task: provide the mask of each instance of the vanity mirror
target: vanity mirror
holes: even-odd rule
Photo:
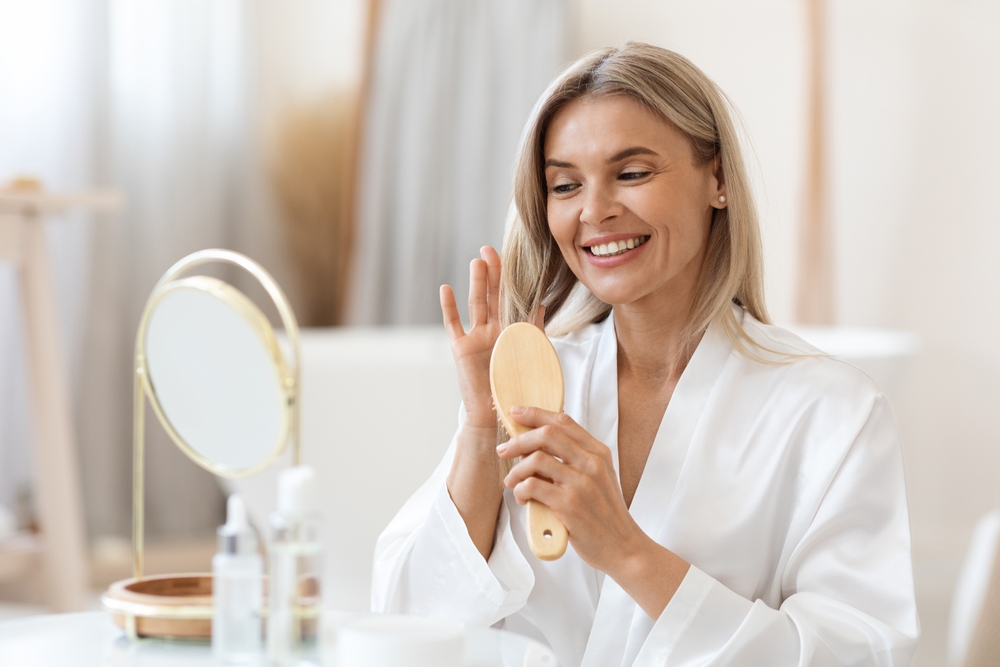
[[[156,285],[145,306],[137,332],[134,362],[133,578],[114,583],[103,597],[104,605],[130,637],[208,638],[211,634],[212,582],[211,574],[189,574],[144,576],[144,453],[146,401],[173,442],[196,463],[218,476],[241,477],[255,474],[272,464],[290,443],[295,466],[300,462],[299,426],[299,334],[296,319],[281,288],[262,267],[241,254],[225,250],[204,250],[185,257],[168,270]],[[259,282],[276,307],[285,332],[280,341],[267,317],[248,297],[227,282],[205,275],[185,275],[209,264],[226,264],[239,267]]]

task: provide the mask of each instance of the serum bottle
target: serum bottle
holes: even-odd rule
[[[267,625],[267,656],[272,665],[297,665],[304,661],[315,661],[318,657],[316,643],[321,605],[321,582],[322,555],[319,537],[319,519],[315,498],[315,471],[309,466],[298,466],[283,471],[279,477],[277,511],[270,517],[269,566],[269,605]]]
[[[213,558],[213,597],[212,650],[215,661],[228,664],[249,664],[259,660],[261,650],[263,566],[255,534],[248,522],[245,504],[236,493],[227,498],[227,523],[218,529],[218,552]]]

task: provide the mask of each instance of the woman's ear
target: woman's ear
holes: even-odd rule
[[[721,154],[717,153],[710,163],[711,175],[711,200],[710,205],[715,208],[722,209],[727,207],[728,203],[726,192],[725,181],[721,158]]]

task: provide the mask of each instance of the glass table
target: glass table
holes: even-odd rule
[[[0,666],[33,667],[207,667],[215,664],[208,643],[152,640],[127,641],[122,630],[113,624],[107,611],[49,615],[9,621],[0,623]],[[526,637],[500,630],[468,628],[466,632],[463,667],[560,667],[551,649]],[[320,653],[321,667],[336,667],[336,628],[346,620],[363,616],[331,613],[324,616]]]

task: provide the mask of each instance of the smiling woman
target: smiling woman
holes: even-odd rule
[[[761,286],[761,255],[757,217],[725,98],[710,80],[682,56],[647,45],[630,44],[592,54],[570,67],[542,94],[523,136],[515,183],[515,210],[509,219],[502,257],[487,247],[471,265],[470,331],[463,329],[450,286],[442,286],[441,301],[463,400],[459,429],[442,463],[383,533],[376,550],[373,601],[375,610],[421,614],[510,629],[550,643],[563,667],[621,665],[908,665],[918,637],[901,451],[893,417],[878,387],[857,369],[828,357],[792,334],[768,323]],[[565,413],[513,405],[509,417],[529,429],[503,443],[490,398],[489,359],[501,328],[521,320],[548,328],[565,377]],[[540,561],[529,555],[524,505],[531,500],[548,506],[568,531],[570,547],[560,560]]]
[[[545,139],[545,172],[548,193],[548,228],[571,272],[602,302],[641,307],[641,302],[667,300],[683,317],[690,308],[689,297],[695,293],[715,211],[726,206],[720,200],[724,192],[718,157],[703,163],[695,159],[688,139],[672,125],[657,118],[638,102],[620,95],[606,98],[582,98],[566,105],[551,119]]]
[[[554,81],[536,106],[519,155],[515,187],[516,211],[504,242],[504,274],[501,312],[505,324],[523,320],[540,305],[546,306],[546,322],[556,324],[550,333],[569,333],[584,323],[604,318],[612,302],[593,297],[578,311],[556,318],[578,280],[574,273],[556,269],[563,253],[555,252],[556,233],[548,234],[550,216],[573,211],[555,203],[581,183],[553,183],[554,169],[574,167],[553,143],[557,135],[569,150],[579,154],[601,142],[606,170],[603,176],[617,179],[620,184],[641,183],[666,171],[671,183],[684,189],[678,178],[712,175],[718,190],[698,192],[710,197],[684,203],[699,206],[706,231],[711,231],[706,248],[707,264],[715,270],[703,272],[686,335],[693,338],[715,318],[738,346],[746,342],[726,305],[734,298],[761,322],[769,322],[764,304],[760,236],[756,210],[737,135],[724,93],[689,61],[678,54],[644,44],[633,43],[620,50],[607,49],[585,56]],[[563,113],[575,107],[588,107],[586,115]]]

